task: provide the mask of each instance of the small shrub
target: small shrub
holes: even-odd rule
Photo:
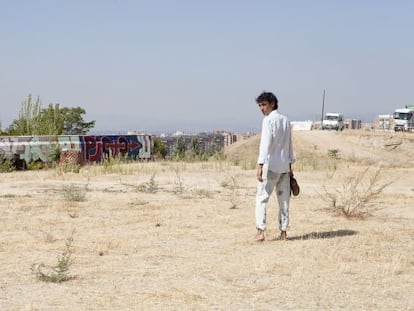
[[[62,175],[64,173],[68,173],[70,172],[75,173],[79,173],[81,168],[81,166],[80,164],[66,163],[62,163],[56,166],[56,172],[58,175]]]
[[[7,158],[2,154],[0,154],[0,173],[13,172],[15,168],[13,164],[13,161]]]
[[[86,200],[86,190],[72,185],[63,189],[63,196],[66,201],[69,201],[82,202]]]
[[[339,149],[329,149],[328,152],[329,163],[328,168],[329,171],[336,171],[338,167],[338,163],[340,159],[340,153]]]
[[[243,160],[242,164],[241,165],[242,169],[245,170],[251,170],[256,168],[257,166],[257,162],[255,161]]]
[[[295,170],[298,171],[302,171],[311,170],[315,171],[319,170],[319,162],[320,158],[313,154],[307,154],[303,153],[305,154],[298,154],[297,159],[295,163]]]
[[[381,170],[379,169],[369,175],[369,167],[361,172],[349,177],[345,178],[341,188],[331,191],[324,187],[325,193],[321,195],[323,199],[329,203],[329,209],[334,211],[347,217],[357,217],[362,218],[369,215],[374,211],[380,208],[373,206],[375,201],[386,187],[393,183],[391,182],[380,184],[380,174]]]
[[[179,172],[178,168],[175,170],[176,178],[174,183],[175,185],[173,192],[176,194],[180,194],[184,193],[185,189],[182,178]]]
[[[154,138],[153,143],[153,153],[155,158],[159,158],[164,159],[166,158],[168,152],[167,149],[166,144],[163,142],[158,138]]]
[[[141,192],[152,193],[156,193],[158,190],[158,186],[156,182],[155,181],[155,172],[151,177],[149,181],[146,183],[142,184],[137,187],[137,190]]]
[[[213,196],[212,192],[208,190],[204,189],[199,189],[195,190],[195,195],[199,197],[206,198],[212,198]]]
[[[27,169],[30,170],[40,170],[44,168],[42,167],[44,167],[42,162],[40,161],[34,161],[27,163]]]
[[[0,196],[0,197],[7,198],[15,198],[18,196],[14,194],[6,194],[2,196]]]
[[[51,150],[48,155],[47,162],[47,166],[52,167],[53,167],[59,162],[61,150],[58,144],[52,147]]]
[[[131,174],[131,168],[129,164],[133,163],[135,161],[131,158],[127,156],[129,155],[125,154],[124,155],[120,154],[113,156],[110,152],[109,155],[105,156],[101,162],[99,164],[100,169],[101,173],[106,174],[120,174],[124,175]]]
[[[73,232],[72,236],[66,240],[64,252],[57,258],[57,264],[54,266],[48,266],[43,263],[37,264],[32,264],[30,269],[32,273],[38,280],[46,282],[59,283],[67,281],[72,279],[76,277],[70,275],[69,271],[73,261],[72,255],[73,251],[71,246],[73,241]]]
[[[226,157],[224,151],[221,149],[217,149],[213,151],[210,156],[210,159],[218,161],[222,161],[226,160]]]
[[[335,160],[340,158],[340,153],[339,149],[329,149],[328,152],[328,158],[332,159],[336,159]]]
[[[232,176],[221,182],[221,186],[227,190],[228,201],[229,201],[231,205],[230,209],[236,209],[239,203],[239,192],[240,186],[236,177]]]

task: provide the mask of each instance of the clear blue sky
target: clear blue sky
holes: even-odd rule
[[[134,130],[152,132],[181,130],[196,131],[219,129],[235,131],[259,131],[262,116],[253,100],[263,90],[273,91],[280,100],[280,111],[293,120],[320,119],[323,88],[326,89],[326,110],[342,112],[347,116],[370,120],[377,114],[391,113],[395,108],[414,103],[414,1],[405,0],[304,0],[300,1],[232,0],[151,0],[144,1],[134,0],[0,0],[0,122],[5,129],[18,115],[21,105],[30,92],[34,97],[39,96],[45,108],[50,102],[69,107],[81,106],[87,110],[85,121],[96,120],[96,130]]]

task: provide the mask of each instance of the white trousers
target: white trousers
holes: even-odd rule
[[[286,231],[289,224],[289,213],[290,191],[290,178],[289,173],[275,173],[267,169],[266,164],[263,169],[263,182],[259,182],[257,189],[255,213],[256,225],[257,229],[265,230],[266,224],[266,210],[271,194],[275,188],[279,207],[279,214],[278,218],[279,222],[279,229],[282,231]]]

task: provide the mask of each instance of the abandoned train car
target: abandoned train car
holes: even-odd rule
[[[11,159],[20,166],[24,167],[26,163],[37,161],[45,163],[50,161],[51,157],[61,157],[65,154],[76,154],[78,164],[83,164],[101,162],[106,156],[125,156],[132,159],[139,160],[152,160],[152,135],[60,135],[58,136],[0,136],[0,157]]]

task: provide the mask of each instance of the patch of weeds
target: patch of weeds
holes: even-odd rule
[[[345,216],[350,217],[363,218],[380,209],[373,204],[385,188],[389,186],[392,182],[380,183],[381,177],[380,173],[382,169],[377,169],[374,173],[369,173],[369,166],[364,170],[356,174],[346,178],[340,188],[333,190],[328,190],[324,185],[324,193],[320,194],[323,199],[329,203],[328,209]]]
[[[48,167],[55,167],[58,162],[59,162],[60,158],[61,150],[59,144],[57,144],[52,146],[47,158],[47,163],[46,163]]]
[[[18,196],[14,194],[6,194],[0,197],[7,198],[15,198]]]
[[[183,185],[183,180],[178,169],[175,170],[176,177],[174,182],[175,186],[173,192],[176,194],[183,194],[185,190],[184,183]]]
[[[138,186],[137,189],[139,192],[152,193],[157,193],[158,191],[158,186],[155,180],[155,172],[150,178],[150,180],[146,183],[144,183]]]
[[[81,168],[81,166],[80,164],[66,163],[61,163],[56,166],[56,171],[57,175],[61,175],[65,173],[71,173],[69,172],[75,173],[79,173]]]
[[[0,154],[0,173],[5,173],[14,171],[15,169],[13,162],[13,161],[7,158],[2,154]]]
[[[338,165],[340,158],[340,153],[339,149],[329,149],[328,152],[329,165],[328,168],[329,171],[336,171],[338,167]]]
[[[214,165],[214,169],[220,171],[224,171],[224,169],[223,165],[225,164],[224,159],[220,160],[222,159],[214,159],[213,161]]]
[[[144,201],[138,200],[136,201],[130,202],[129,201],[128,206],[132,207],[136,206],[140,206],[145,205],[149,203],[149,201]]]
[[[318,157],[312,154],[311,155],[303,154],[302,155],[298,155],[298,159],[295,163],[295,169],[298,171],[302,171],[311,170],[315,171],[319,169],[319,166]]]
[[[355,154],[354,149],[351,154],[352,155],[350,155],[345,159],[349,162],[358,163],[359,161],[359,160]]]
[[[82,189],[78,187],[72,185],[68,187],[65,187],[63,190],[63,196],[66,201],[68,201],[81,202],[86,201],[86,189]]]
[[[233,176],[232,176],[228,178],[226,178],[223,182],[222,180],[221,186],[227,190],[227,193],[228,199],[231,204],[230,210],[231,209],[236,209],[238,205],[239,199],[239,190],[240,186],[239,186],[237,178]]]
[[[68,212],[68,214],[70,218],[75,219],[79,217],[79,214],[76,212]]]
[[[120,156],[114,157],[111,155],[109,155],[102,160],[101,165],[103,173],[121,173],[122,171],[122,164],[126,163],[124,158]]]
[[[257,165],[256,162],[257,161],[251,161],[245,160],[243,161],[241,166],[243,170],[250,170],[255,169]]]
[[[224,179],[226,180],[223,180],[220,184],[221,187],[225,188],[229,187],[230,183],[229,184],[229,179]]]
[[[328,152],[328,158],[331,159],[336,159],[334,160],[340,159],[340,153],[339,149],[329,149]]]
[[[44,168],[44,166],[42,162],[40,161],[32,161],[27,163],[27,169],[30,170],[40,170]]]
[[[139,168],[139,166],[134,166],[130,164],[137,162],[126,154],[119,154],[114,156],[110,153],[109,155],[105,156],[99,164],[101,169],[101,173],[106,174],[114,174],[129,175],[133,173],[133,171]]]
[[[212,198],[213,196],[211,191],[204,189],[199,189],[195,190],[195,195],[200,196],[198,197],[208,198]]]
[[[35,263],[31,265],[30,269],[33,275],[39,280],[44,282],[59,283],[67,281],[75,278],[75,276],[70,275],[69,271],[74,259],[72,257],[73,251],[72,247],[73,237],[74,232],[72,232],[72,235],[66,240],[65,247],[61,255],[57,256],[57,264],[54,266],[48,266],[43,263],[39,264]]]
[[[233,166],[239,166],[240,164],[240,159],[237,157],[236,157],[232,159],[231,162]]]

